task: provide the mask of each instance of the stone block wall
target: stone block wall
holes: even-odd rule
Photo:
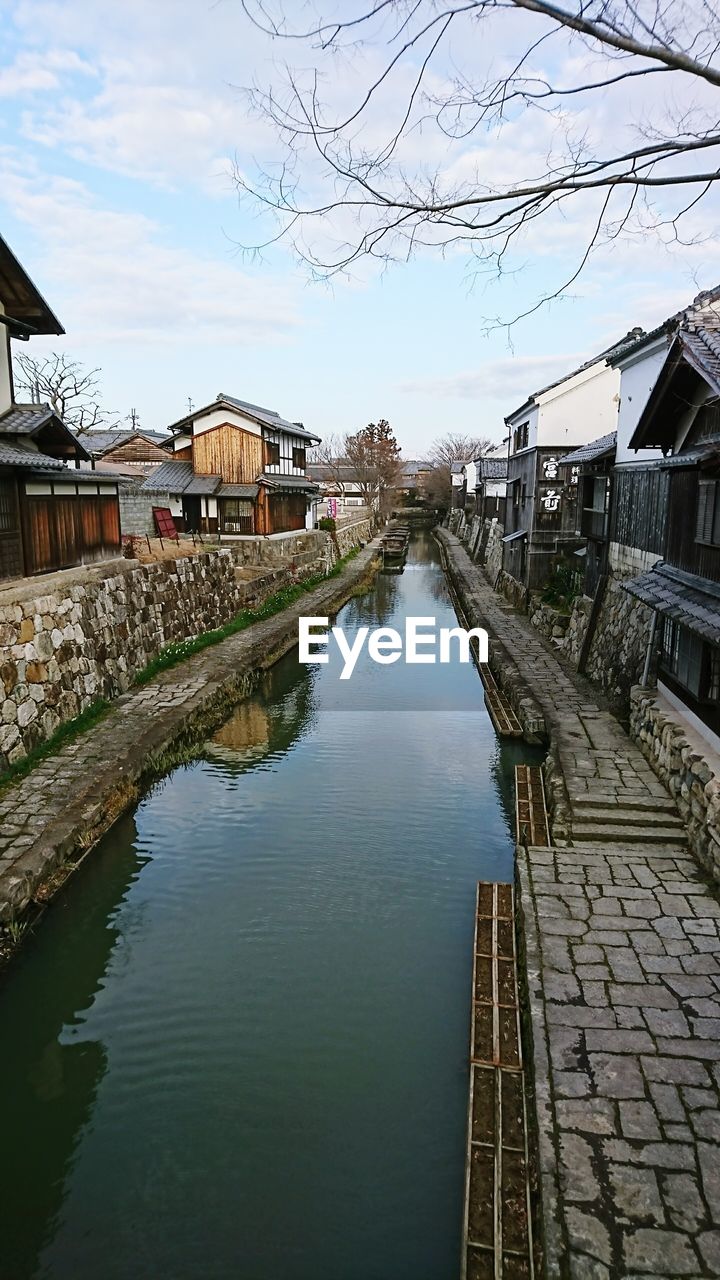
[[[502,569],[503,551],[503,528],[496,519],[486,523],[487,531],[487,537],[484,550],[484,565],[490,581],[494,583]]]
[[[577,668],[582,648],[588,628],[592,603],[589,597],[582,595],[574,600],[561,648],[562,654]]]
[[[653,611],[625,590],[620,579],[611,577],[607,583],[588,657],[586,675],[602,689],[614,710],[623,717],[628,714],[631,687],[639,682],[643,672],[651,626]]]
[[[0,773],[52,735],[62,723],[74,718],[99,698],[111,699],[126,690],[134,678],[165,646],[223,625],[245,607],[252,607],[286,584],[328,570],[337,558],[337,549],[327,532],[314,531],[284,540],[256,540],[258,574],[248,582],[238,572],[237,545],[148,565],[122,559],[25,581],[0,590]],[[343,528],[339,537],[341,554],[370,537],[368,523]],[[281,545],[285,555],[276,554]]]
[[[674,717],[672,708],[659,697],[656,691],[636,686],[630,692],[630,735],[638,744],[654,771],[673,795],[687,829],[691,848],[701,864],[716,882],[720,884],[720,761],[697,735],[688,736],[688,730]]]
[[[153,507],[167,507],[171,505],[170,493],[143,493],[131,486],[121,486],[119,492],[120,525],[122,535],[148,536],[153,538],[158,536],[153,515]]]
[[[529,610],[530,621],[533,626],[549,639],[561,641],[567,632],[570,620],[570,613],[564,613],[550,605],[541,601],[538,597],[532,597]]]

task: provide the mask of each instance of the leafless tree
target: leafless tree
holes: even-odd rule
[[[279,84],[257,86],[249,94],[256,110],[276,128],[283,149],[277,163],[253,175],[237,168],[237,186],[279,215],[275,239],[285,239],[319,277],[349,270],[360,258],[405,259],[421,247],[470,250],[481,269],[503,273],[532,251],[533,234],[575,219],[581,226],[559,279],[530,305],[531,311],[570,288],[596,248],[626,234],[646,234],[650,228],[664,239],[703,238],[699,207],[720,179],[720,15],[711,0],[379,0],[324,0],[335,16],[317,19],[318,6],[279,0],[241,0],[252,22],[287,45],[292,61]],[[517,173],[505,165],[505,139],[520,129],[531,150]],[[356,92],[360,68],[367,72]]]
[[[22,352],[15,357],[14,378],[16,389],[25,393],[34,401],[50,404],[60,418],[79,435],[96,427],[118,426],[118,418],[104,409],[101,402],[99,388],[100,369],[89,369],[62,353],[53,353],[45,357],[35,357]]]
[[[459,433],[449,433],[434,442],[428,454],[428,460],[433,467],[440,466],[449,466],[453,463],[471,461],[481,456],[496,450],[497,446],[487,437],[477,437]]]
[[[320,443],[311,449],[309,455],[309,462],[323,467],[325,477],[333,482],[342,497],[345,493],[345,478],[348,465],[347,448],[347,436],[342,436],[336,433],[331,433],[322,439]]]
[[[435,441],[429,452],[428,459],[432,469],[425,480],[425,487],[428,498],[432,505],[445,507],[450,504],[452,488],[452,464],[470,461],[493,451],[498,447],[487,437],[475,437],[460,433],[449,433]]]

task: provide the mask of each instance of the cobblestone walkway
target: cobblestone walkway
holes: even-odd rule
[[[10,920],[24,908],[58,865],[93,842],[135,795],[139,780],[152,768],[154,759],[228,710],[231,701],[244,693],[249,673],[269,665],[297,641],[297,618],[303,614],[328,614],[345,601],[357,582],[366,574],[375,551],[371,544],[349,563],[341,575],[324,583],[281,613],[206,650],[115,700],[107,716],[96,726],[38,765],[23,781],[0,792],[0,921]]]
[[[593,697],[587,682],[570,674],[523,617],[501,602],[455,539],[445,541],[473,625],[486,625],[514,657],[557,745],[572,812],[572,847],[530,850],[519,858],[532,1030],[542,1202],[548,1275],[584,1280],[622,1280],[633,1277],[720,1277],[720,905],[688,851],[670,799],[620,725]]]

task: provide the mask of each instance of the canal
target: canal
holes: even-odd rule
[[[188,767],[178,768],[116,824],[63,891],[0,981],[0,1278],[6,1280],[454,1280],[459,1275],[475,881],[512,878],[511,792],[513,767],[530,749],[499,744],[485,711],[480,680],[473,666],[377,666],[364,653],[351,680],[339,682],[340,663],[305,668],[293,652],[280,662]],[[403,626],[407,615],[434,616],[441,627],[457,625],[434,540],[419,532],[402,575],[381,575],[370,593],[347,604],[339,619],[348,634],[360,626]]]

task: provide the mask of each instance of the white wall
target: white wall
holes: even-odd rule
[[[644,462],[660,457],[659,449],[644,449],[636,451],[629,448],[629,442],[661,369],[668,350],[668,336],[663,335],[630,363],[620,366],[620,404],[617,429],[618,433],[616,463],[631,462]]]
[[[536,445],[545,447],[550,446],[565,450],[584,444],[615,430],[617,426],[620,389],[620,372],[608,366],[603,361],[570,378],[559,386],[537,397],[539,408]]]
[[[10,371],[10,357],[9,350],[10,346],[8,330],[4,325],[0,325],[0,413],[4,412],[12,405],[12,387]],[[0,313],[5,313],[2,303],[0,301]]]
[[[227,423],[236,423],[251,434],[262,435],[262,430],[259,424],[247,418],[238,411],[233,411],[226,408],[219,408],[195,420],[192,425],[193,434],[199,435],[211,429]]]
[[[537,446],[539,409],[537,404],[528,407],[524,412],[519,412],[506,420],[510,436],[510,457],[518,456]],[[528,444],[525,449],[513,451],[513,434],[516,428],[527,421],[528,424]]]

